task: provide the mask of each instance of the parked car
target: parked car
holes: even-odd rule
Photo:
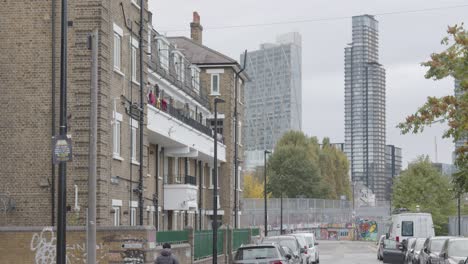
[[[318,243],[315,239],[315,238],[314,234],[310,233],[297,233],[292,235],[299,237],[303,237],[306,243],[306,249],[305,254],[309,256],[307,264],[317,264],[321,261],[319,261],[319,256]]]
[[[248,245],[242,246],[237,250],[233,260],[233,264],[255,264],[259,263],[259,260],[266,263],[277,264],[287,264],[292,263],[288,261],[293,257],[286,253],[279,245],[272,243],[268,244],[262,244]]]
[[[299,259],[301,264],[307,264],[303,262],[303,256],[305,251],[304,248],[301,248],[298,240],[295,236],[289,235],[283,235],[281,236],[277,236],[265,237],[262,242],[263,243],[275,243],[281,246],[286,246],[290,248],[293,252],[295,254],[291,257]]]
[[[295,255],[294,254],[294,253],[290,248],[286,246],[282,246],[283,251],[284,249],[285,254],[289,254],[291,256]],[[298,258],[290,258],[288,263],[291,264],[299,264],[301,260]]]
[[[383,251],[385,235],[382,235],[378,241],[377,244],[377,259],[379,260],[383,260]]]
[[[432,237],[427,239],[426,240],[423,247],[423,248],[420,253],[419,258],[419,264],[432,264],[432,259],[433,259],[437,258],[441,251],[444,244],[447,239],[452,238],[450,237]]]
[[[412,247],[411,251],[408,257],[409,262],[407,263],[414,264],[419,264],[419,256],[424,244],[426,240],[426,238],[417,238],[415,242],[414,243],[414,247]]]
[[[416,240],[416,238],[408,238],[405,243],[406,243],[406,249],[404,261],[405,264],[411,263],[410,260],[409,260],[412,248],[412,247],[414,248]]]
[[[466,256],[468,256],[468,238],[448,238],[443,245],[439,255],[435,256],[431,261],[431,264],[462,264],[466,263]]]

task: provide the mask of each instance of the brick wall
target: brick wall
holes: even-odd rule
[[[69,224],[83,224],[85,220],[85,209],[87,205],[87,193],[90,95],[90,53],[86,44],[88,34],[95,28],[99,28],[99,53],[97,165],[97,222],[101,225],[111,225],[113,217],[111,207],[112,199],[123,200],[121,212],[128,212],[130,199],[137,202],[137,194],[131,193],[138,178],[138,166],[130,163],[130,122],[123,105],[121,95],[139,103],[139,86],[133,84],[130,90],[130,29],[125,27],[123,9],[126,17],[132,21],[134,38],[138,40],[139,9],[129,0],[122,1],[100,0],[70,0],[68,3],[69,19],[73,24],[68,27],[68,133],[73,137],[73,161],[67,164],[67,205],[73,208],[74,198],[74,185],[78,187],[78,201],[81,211],[67,213]],[[0,116],[1,130],[0,148],[7,150],[0,153],[0,193],[7,193],[16,202],[16,210],[0,217],[0,226],[13,225],[41,226],[51,225],[52,203],[51,197],[52,177],[51,154],[52,107],[51,98],[52,36],[51,7],[52,1],[8,1],[3,4],[0,19],[1,23],[7,30],[3,31],[0,46],[10,48],[0,50],[0,56],[2,63],[0,70],[0,83],[2,94],[0,101],[4,107]],[[112,127],[114,106],[123,116],[121,131],[121,156],[123,160],[112,159]],[[113,26],[114,22],[125,31],[122,40],[122,75],[113,70]],[[56,76],[56,133],[58,128],[60,38],[60,1],[56,1]],[[147,176],[147,149],[148,143],[145,138],[144,145],[143,175]],[[151,201],[154,189],[148,188],[144,195],[145,205],[152,205]],[[144,177],[144,186],[154,186],[154,178]],[[121,223],[125,225],[129,224],[129,214],[121,214]],[[111,184],[111,177],[118,177],[118,181]],[[146,83],[146,69],[144,69],[144,83]],[[147,40],[145,27],[143,40]],[[145,11],[145,22],[148,16]]]
[[[225,225],[234,225],[233,213],[234,203],[234,188],[235,184],[234,179],[234,151],[235,143],[234,118],[233,118],[235,103],[235,74],[234,69],[230,67],[223,68],[224,72],[220,74],[220,97],[226,102],[218,105],[218,112],[225,115],[223,126],[224,143],[226,146],[226,162],[222,164],[219,177],[221,192],[219,193],[220,197],[221,209],[224,210],[223,223]],[[208,74],[205,68],[200,75],[200,81],[207,94],[210,94],[211,90],[211,74]],[[238,95],[241,100],[237,103],[238,111],[238,121],[244,124],[244,107],[242,95],[243,93],[243,83],[240,90],[241,94]],[[242,145],[238,145],[238,156],[239,160],[243,161],[243,149]],[[210,96],[211,109],[214,109],[213,96]],[[242,172],[240,172],[240,176],[239,187],[242,187]],[[239,130],[237,135],[242,135],[241,129]],[[242,163],[239,162],[238,166],[242,167]],[[241,197],[243,193],[239,192],[239,197]]]
[[[98,227],[97,232],[96,255],[97,263],[101,264],[106,263],[123,263],[126,258],[134,258],[143,260],[146,263],[152,263],[157,255],[160,249],[155,247],[155,240],[156,236],[154,227],[141,227]],[[0,252],[2,264],[33,263],[50,263],[55,262],[55,230],[49,227],[44,228],[40,227],[2,227],[0,230]],[[86,263],[86,232],[84,227],[69,227],[67,233],[67,258],[70,263]],[[180,246],[177,250],[184,253],[184,254],[177,254],[181,260],[186,261],[185,251]],[[185,247],[189,248],[187,244]]]

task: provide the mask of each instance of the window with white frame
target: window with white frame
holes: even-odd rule
[[[181,72],[180,65],[180,58],[181,56],[179,54],[175,53],[173,57],[173,61],[174,67],[176,74],[177,79],[180,79]]]
[[[238,145],[242,145],[242,122],[240,121],[238,121]]]
[[[184,57],[180,56],[179,60],[180,74],[180,80],[183,84],[185,80],[185,66]]]
[[[211,189],[213,188],[214,184],[214,179],[213,181],[214,177],[213,179],[214,175],[214,168],[211,168],[210,166],[209,175],[209,184],[211,185],[209,185]]]
[[[130,224],[131,226],[135,226],[136,224],[136,209],[138,208],[132,207],[131,206],[130,213]]]
[[[131,57],[132,77],[132,81],[137,82],[137,48],[134,46],[131,47],[131,51],[132,59]]]
[[[215,95],[219,95],[219,79],[220,75],[218,74],[212,74],[211,77],[211,94]]]
[[[118,71],[122,70],[121,69],[121,46],[123,34],[123,30],[119,26],[114,23],[113,25],[114,33],[114,42],[113,57],[114,69]]]
[[[158,51],[158,55],[161,67],[162,67],[166,70],[168,70],[169,66],[169,47],[168,43],[161,39],[158,39],[157,42]]]
[[[113,206],[112,208],[114,212],[114,216],[113,221],[114,226],[120,226],[120,208],[122,207],[118,206]]]
[[[191,68],[192,86],[196,91],[199,91],[200,87],[199,81],[200,83],[199,76],[200,78],[199,74],[200,72],[198,68],[194,66]]]
[[[114,33],[114,67],[116,70],[120,70],[121,66],[121,36],[116,33]]]
[[[120,113],[114,112],[113,134],[113,154],[114,158],[120,158],[120,156],[121,150],[120,152],[121,144],[121,126],[122,116]]]
[[[137,156],[137,137],[138,121],[134,119],[132,119],[130,120],[131,126],[131,161],[135,163],[138,163],[136,156]]]

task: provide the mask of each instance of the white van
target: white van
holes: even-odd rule
[[[413,237],[418,238],[426,238],[435,236],[433,224],[432,215],[428,213],[402,213],[398,214],[392,215],[392,223],[387,234],[384,242],[383,257],[383,262],[391,264],[402,264],[405,262],[405,258],[407,247],[407,243],[402,243],[403,241]]]
[[[392,223],[390,227],[387,235],[387,239],[396,241],[398,243],[402,241],[412,237],[421,238],[426,238],[430,237],[435,236],[434,228],[433,224],[432,215],[428,213],[402,213],[398,214],[392,215]]]

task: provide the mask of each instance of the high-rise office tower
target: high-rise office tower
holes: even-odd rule
[[[376,200],[388,200],[388,180],[385,174],[385,146],[386,142],[385,121],[385,69],[379,64],[378,51],[378,22],[371,14],[352,17],[352,41],[345,49],[345,150],[350,162],[350,175],[353,182],[357,182],[365,186],[375,194]]]
[[[302,75],[301,58],[301,35],[295,31],[277,37],[276,43],[261,44],[260,49],[248,53],[246,70],[251,81],[245,85],[245,117],[244,132],[245,164],[246,169],[251,169],[264,164],[264,150],[273,150],[277,142],[286,131],[293,130],[301,130],[302,116],[302,106],[301,102],[302,92],[301,79]],[[241,60],[245,59],[241,54]]]
[[[391,198],[392,190],[392,186],[395,178],[399,176],[401,172],[402,168],[402,149],[393,145],[386,145],[385,150],[385,158],[386,162],[385,166],[385,170],[387,181],[387,193],[386,191],[387,196],[385,200],[390,200]]]

